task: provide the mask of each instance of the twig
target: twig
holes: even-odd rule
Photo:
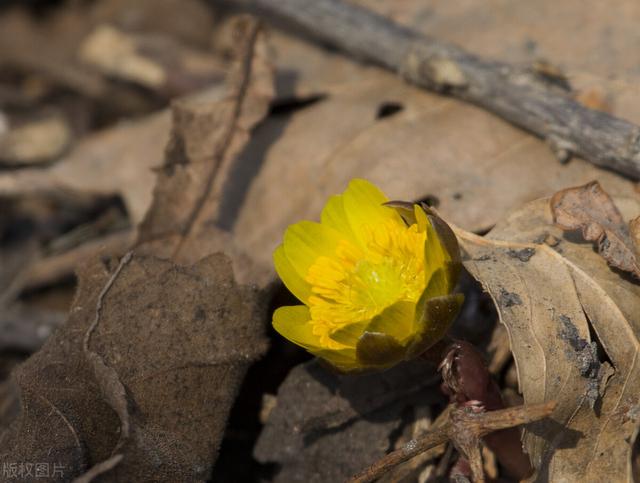
[[[474,481],[484,481],[479,450],[480,438],[496,430],[509,428],[539,420],[551,414],[557,404],[552,401],[536,405],[527,405],[489,412],[479,412],[468,406],[459,406],[454,408],[448,421],[442,426],[431,431],[419,440],[412,440],[402,448],[388,454],[360,473],[350,479],[348,483],[366,483],[374,481],[401,463],[408,460],[429,449],[451,440],[458,449],[469,459],[474,477]],[[479,462],[481,467],[476,467]]]
[[[277,21],[282,20],[305,33],[360,59],[375,63],[396,72],[412,83],[480,106],[547,141],[560,159],[571,153],[575,154],[596,165],[617,171],[636,179],[640,179],[640,126],[602,112],[589,109],[573,99],[562,82],[550,81],[549,74],[533,69],[522,69],[506,63],[491,61],[475,56],[456,46],[418,33],[358,6],[338,0],[226,0],[253,9]]]
[[[374,481],[398,465],[428,450],[449,441],[449,436],[450,420],[441,427],[436,428],[428,432],[424,437],[417,440],[411,440],[403,447],[388,454],[360,473],[350,479],[348,483],[365,483]]]

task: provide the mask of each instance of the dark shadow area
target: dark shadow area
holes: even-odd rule
[[[431,194],[428,194],[423,197],[415,201],[415,203],[423,203],[430,207],[436,208],[439,207],[440,203],[440,199],[436,196]]]
[[[392,101],[388,101],[380,104],[376,115],[376,119],[380,119],[390,117],[402,111],[404,107],[401,103]]]
[[[547,418],[527,425],[527,431],[544,439],[549,442],[549,447],[554,449],[545,454],[539,467],[539,473],[534,481],[537,483],[546,483],[550,481],[548,473],[553,450],[558,449],[572,448],[576,446],[580,438],[584,437],[583,433],[579,431],[568,429],[557,421]],[[551,433],[555,437],[548,437]]]
[[[275,395],[280,385],[292,368],[312,358],[307,352],[283,338],[269,325],[267,329],[270,341],[270,347],[266,355],[249,369],[230,414],[226,431],[220,449],[219,455],[213,470],[213,483],[246,483],[270,480],[278,469],[278,464],[261,464],[253,456],[253,449],[263,426],[260,415],[263,408],[264,395]],[[269,311],[270,315],[278,306],[295,305],[299,303],[281,284],[275,293]]]
[[[464,268],[461,273],[456,291],[464,294],[465,298],[464,303],[460,312],[449,331],[450,335],[455,338],[467,341],[483,349],[487,347],[495,326],[498,322],[498,314],[492,299],[487,292],[484,291],[480,283],[470,275]]]

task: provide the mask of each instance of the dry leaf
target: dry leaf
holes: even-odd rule
[[[153,205],[140,231],[141,244],[125,256],[115,270],[108,270],[97,261],[79,274],[79,287],[68,323],[14,374],[21,393],[21,414],[0,437],[0,444],[10,450],[2,454],[2,462],[39,461],[62,468],[65,480],[77,477],[79,483],[105,478],[109,481],[200,481],[208,479],[226,424],[229,411],[249,365],[266,350],[267,341],[264,333],[265,293],[236,283],[229,258],[212,252],[223,248],[228,239],[208,227],[210,211],[217,207],[216,175],[230,165],[236,149],[241,149],[248,138],[248,130],[268,111],[271,75],[263,56],[253,54],[259,48],[257,23],[243,19],[239,24],[236,74],[229,80],[229,95],[219,102],[199,104],[179,112],[174,121],[174,142],[159,177]],[[177,248],[187,246],[182,254]]]
[[[214,255],[191,267],[183,267],[151,257],[134,257],[115,278],[107,292],[103,290],[111,276],[98,261],[80,272],[80,285],[69,321],[51,337],[42,349],[21,366],[14,376],[21,391],[22,412],[0,439],[3,449],[2,462],[42,462],[62,469],[67,481],[95,465],[119,455],[109,481],[189,481],[206,479],[226,424],[226,417],[246,369],[266,348],[263,332],[256,323],[263,308],[255,291],[235,285],[229,260],[222,255]],[[103,364],[102,371],[95,371],[95,358],[85,359],[82,342],[88,333],[88,348]]]
[[[550,420],[530,425],[525,435],[525,445],[537,470],[536,481],[631,481],[631,451],[640,423],[636,416],[640,402],[637,389],[640,382],[640,369],[637,364],[640,329],[640,286],[612,271],[603,259],[586,243],[576,243],[553,224],[548,198],[529,203],[508,217],[483,238],[461,230],[457,231],[466,259],[465,266],[483,285],[495,301],[502,322],[507,328],[518,374],[520,388],[527,404],[556,399],[558,405]],[[631,207],[631,211],[640,209],[638,201],[630,200],[620,206]]]
[[[408,413],[441,401],[443,397],[435,385],[439,380],[433,367],[423,361],[408,363],[379,374],[341,376],[328,371],[316,361],[297,366],[292,370],[278,390],[277,402],[259,438],[254,451],[257,459],[262,462],[277,462],[282,466],[274,481],[279,482],[310,482],[343,481],[385,454],[394,438],[400,436],[405,426],[409,427],[412,423],[403,419]]]
[[[630,235],[634,245],[636,255],[640,253],[640,215],[629,222],[629,227]]]
[[[79,58],[86,64],[108,76],[139,84],[155,92],[170,97],[181,95],[217,82],[224,78],[225,69],[221,61],[207,52],[195,50],[167,35],[151,35],[131,34],[107,24],[100,25],[84,39],[78,50]]]
[[[560,165],[545,144],[477,108],[430,94],[404,84],[391,74],[373,71],[359,83],[344,86],[327,97],[288,116],[270,117],[256,135],[238,163],[253,167],[256,177],[252,180],[237,216],[230,216],[225,225],[234,227],[235,238],[244,250],[265,266],[271,265],[271,253],[280,240],[286,226],[301,219],[318,219],[322,202],[330,195],[342,191],[352,177],[364,177],[379,185],[393,199],[420,199],[429,194],[439,201],[438,209],[447,219],[469,230],[486,230],[510,209],[532,199],[549,195],[566,186],[600,178],[605,187],[622,195],[633,193],[633,184],[612,173],[598,169],[581,160],[574,160],[567,165]],[[262,155],[262,164],[254,167]]]
[[[378,68],[359,64],[341,53],[321,48],[307,41],[302,40],[277,30],[269,31],[268,41],[275,53],[274,60],[277,67],[276,76],[276,99],[285,102],[294,99],[302,99],[330,94],[347,86],[362,81],[367,81],[371,73],[381,72]]]
[[[618,209],[609,195],[605,192],[596,180],[585,185],[574,188],[568,188],[557,193],[551,198],[551,209],[555,224],[564,230],[581,230],[583,236],[586,240],[596,242],[599,253],[613,266],[620,269],[631,273],[640,279],[640,265],[638,259],[638,253],[629,229]]]
[[[36,120],[10,130],[4,134],[0,134],[0,165],[16,167],[22,167],[47,163],[53,161],[65,151],[71,142],[72,132],[64,118],[57,116],[50,116],[39,120]]]
[[[221,191],[229,173],[235,165],[235,159],[248,143],[251,129],[266,116],[273,93],[273,73],[268,60],[265,43],[257,40],[258,32],[256,23],[245,18],[239,18],[236,23],[237,37],[242,40],[236,48],[244,53],[244,60],[236,65],[225,87],[207,102],[200,98],[191,98],[175,103],[173,111],[174,124],[164,164],[158,172],[153,202],[140,226],[139,244],[145,243],[156,253],[162,253],[172,257],[180,256],[192,261],[195,254],[202,257],[202,250],[185,249],[184,243],[195,243],[199,237],[210,236],[209,232],[219,216]]]
[[[94,193],[100,195],[112,195],[118,192],[122,195],[130,215],[134,223],[140,220],[150,205],[154,175],[151,169],[161,164],[170,127],[170,112],[164,111],[141,120],[119,125],[87,136],[65,157],[46,170],[26,170],[13,173],[0,174],[0,192],[4,195],[17,195],[50,191],[73,191]]]
[[[32,16],[23,8],[11,8],[0,17],[0,60],[3,64],[38,73],[48,79],[101,102],[114,103],[126,109],[126,102],[137,98],[134,91],[128,90],[122,85],[115,87],[100,74],[83,65],[78,57],[78,47],[90,32],[100,24],[109,24],[129,31],[148,32],[155,31],[200,48],[207,48],[213,21],[210,9],[197,0],[139,0],[135,2],[124,0],[107,0],[90,5],[73,5],[51,11],[45,20]],[[123,90],[129,93],[125,96],[120,96]],[[175,11],[180,11],[180,17],[176,18]]]

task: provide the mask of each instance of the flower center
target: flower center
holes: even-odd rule
[[[426,285],[424,271],[424,248],[426,233],[420,232],[415,224],[408,227],[391,220],[374,226],[363,226],[364,237],[361,244],[345,239],[340,242],[333,256],[320,256],[309,269],[305,280],[311,284],[312,295],[308,301],[314,333],[330,348],[340,348],[344,346],[330,338],[332,333],[351,324],[368,320],[379,314],[386,308],[399,301],[417,302]]]

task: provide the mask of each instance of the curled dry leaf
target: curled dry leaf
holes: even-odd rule
[[[637,389],[640,383],[638,360],[640,328],[640,286],[610,269],[605,262],[588,244],[576,242],[554,225],[548,198],[529,203],[508,217],[483,238],[461,230],[457,231],[464,254],[466,268],[480,281],[492,297],[498,309],[501,322],[506,325],[517,369],[520,388],[527,404],[556,400],[558,405],[550,420],[530,425],[525,433],[524,444],[536,469],[535,481],[631,481],[631,451],[640,423],[636,416],[640,402]],[[640,210],[638,201],[628,200],[623,205],[631,211]]]
[[[627,226],[620,212],[610,197],[597,181],[593,181],[582,186],[563,190],[555,194],[551,199],[551,209],[555,223],[564,230],[575,230],[580,229],[585,239],[589,241],[595,241],[599,252],[612,266],[631,273],[640,279],[640,264],[638,258],[637,236],[638,232],[638,217],[633,221],[631,227]]]

